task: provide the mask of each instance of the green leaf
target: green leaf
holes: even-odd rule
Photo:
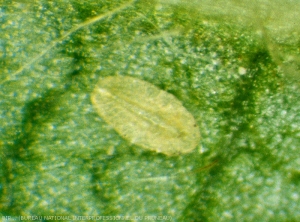
[[[160,219],[178,221],[296,221],[300,219],[299,172],[300,120],[299,83],[297,79],[299,69],[299,32],[295,1],[286,2],[279,7],[280,1],[256,1],[255,6],[234,1],[219,1],[215,3],[192,1],[94,1],[63,0],[57,1],[15,1],[5,0],[0,3],[0,62],[1,66],[0,85],[0,199],[0,214],[4,216],[30,216],[34,215],[53,216],[130,216],[132,220],[139,218],[143,220]],[[193,153],[171,157],[145,150],[125,140],[97,115],[90,101],[90,95],[98,79],[110,75],[132,76],[149,82],[177,97],[195,118],[200,128],[201,142]],[[264,13],[257,16],[256,10]]]

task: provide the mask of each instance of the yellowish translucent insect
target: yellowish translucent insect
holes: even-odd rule
[[[91,96],[92,103],[97,113],[125,139],[145,149],[151,150],[169,155],[173,155],[192,152],[198,144],[200,139],[199,129],[193,116],[186,109],[177,98],[172,95],[145,81],[136,78],[123,76],[111,76],[102,79],[98,82]]]

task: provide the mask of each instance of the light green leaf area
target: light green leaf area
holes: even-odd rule
[[[298,221],[300,217],[300,159],[299,155],[300,139],[299,61],[299,29],[296,22],[294,1],[280,5],[280,2],[256,1],[256,8],[234,1],[219,1],[215,5],[203,0],[202,4],[197,1],[80,1],[76,0],[52,1],[13,1],[5,0],[0,3],[0,155],[0,214],[14,216],[47,215],[73,216],[77,215],[96,216],[121,216],[140,217],[144,220],[158,216],[163,216],[174,221]],[[200,129],[201,141],[194,151],[184,155],[170,156],[146,150],[125,140],[94,111],[90,98],[98,79],[113,75],[131,76],[146,81],[175,96],[194,117]],[[258,17],[255,12],[257,8],[265,13]]]

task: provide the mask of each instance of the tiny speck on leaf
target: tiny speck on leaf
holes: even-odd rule
[[[191,113],[187,111],[178,99],[172,95],[145,81],[133,77],[115,76],[111,76],[102,79],[98,82],[91,96],[92,103],[97,113],[125,139],[145,149],[163,153],[167,155],[177,155],[191,152],[198,145],[200,138],[200,134],[195,120]]]

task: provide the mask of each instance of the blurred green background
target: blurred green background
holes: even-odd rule
[[[154,0],[128,1],[65,0],[51,1],[45,0],[33,1],[1,0],[0,5],[0,178],[0,216],[60,215],[71,216],[79,215],[104,216],[166,216],[173,221],[300,221],[300,215],[300,121],[299,74],[300,56],[299,1],[259,0],[249,1],[227,0],[207,1]],[[194,153],[172,157],[143,150],[123,139],[97,115],[91,104],[90,95],[98,79],[110,75],[122,75],[131,76],[147,81],[176,96],[194,116],[200,128],[201,141]]]

